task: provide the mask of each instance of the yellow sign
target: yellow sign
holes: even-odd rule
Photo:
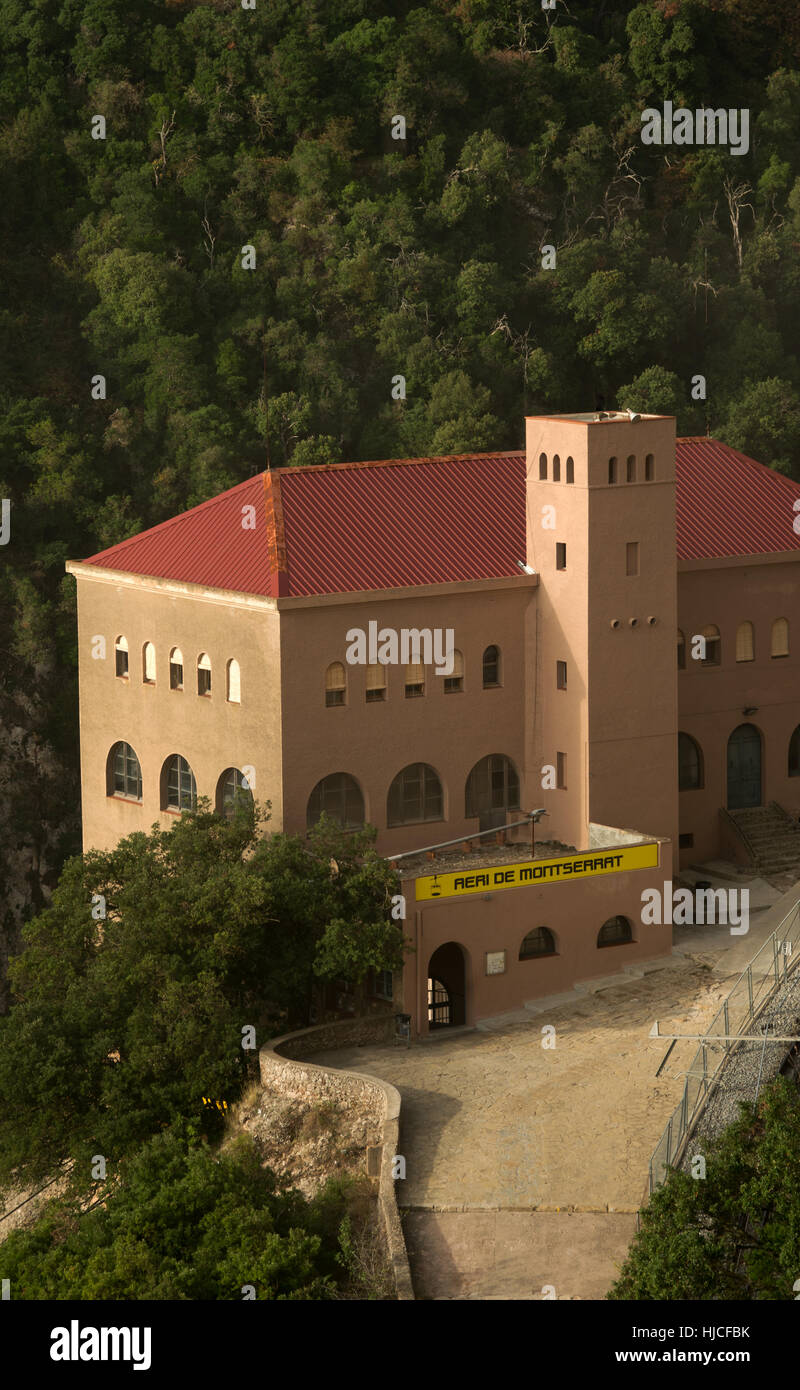
[[[657,867],[659,862],[657,842],[632,846],[607,848],[600,852],[586,852],[573,856],[539,860],[488,868],[472,873],[459,872],[422,877],[416,880],[416,901],[430,900],[531,885],[535,883],[568,882],[587,877]]]

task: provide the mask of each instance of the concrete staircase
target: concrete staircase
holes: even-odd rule
[[[772,801],[767,806],[730,810],[728,814],[741,833],[753,859],[753,868],[759,874],[766,877],[795,872],[800,880],[800,823],[794,821],[778,803]]]

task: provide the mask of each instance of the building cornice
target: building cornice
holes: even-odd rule
[[[175,596],[185,596],[202,602],[248,609],[265,609],[274,611],[279,603],[274,597],[215,588],[203,585],[153,576],[134,574],[76,561],[67,561],[65,565],[67,572],[79,578],[119,588],[135,589],[141,592],[164,593]]]
[[[399,588],[280,598],[219,589],[193,583],[129,573],[76,561],[67,561],[65,565],[67,572],[79,578],[119,588],[189,597],[199,601],[248,609],[263,609],[285,611],[323,607],[336,607],[477,592],[493,592],[514,589],[535,589],[539,583],[539,576],[523,574],[432,585],[418,585]]]
[[[696,557],[677,560],[678,574],[691,571],[716,570],[730,568],[743,568],[786,563],[800,563],[800,549],[777,552],[771,552],[756,554],[715,557]]]

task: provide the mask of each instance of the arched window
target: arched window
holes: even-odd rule
[[[143,667],[143,680],[145,683],[154,684],[156,680],[156,651],[153,642],[146,642],[143,647],[142,657]]]
[[[253,802],[253,794],[247,777],[237,768],[227,768],[218,780],[217,789],[216,804],[218,813],[227,819],[233,819],[237,811],[243,809],[252,810]]]
[[[690,735],[679,732],[678,739],[679,773],[679,790],[700,789],[703,785],[703,767],[702,752],[698,743]]]
[[[800,725],[798,725],[792,733],[789,744],[788,761],[788,775],[791,777],[800,777]]]
[[[789,624],[787,619],[779,618],[773,621],[771,632],[771,658],[785,657],[789,656]]]
[[[705,640],[705,657],[701,659],[700,664],[704,667],[721,666],[721,637],[719,629],[716,625],[708,625],[702,629],[702,635]]]
[[[235,703],[241,703],[240,667],[237,659],[231,659],[227,662],[226,673],[226,697],[228,702]]]
[[[645,481],[653,481],[655,477],[655,462],[653,454],[647,454],[645,460]]]
[[[358,782],[347,773],[336,773],[321,779],[314,788],[308,800],[306,820],[308,829],[315,826],[320,819],[323,813],[335,820],[345,829],[360,828],[364,823],[364,799]]]
[[[752,622],[746,621],[737,626],[736,639],[736,662],[742,662],[754,661],[754,630]]]
[[[407,665],[405,673],[405,698],[414,698],[423,696],[425,691],[425,669],[422,663]]]
[[[327,707],[340,706],[345,705],[346,685],[346,674],[344,664],[338,661],[332,663],[327,667],[325,681],[325,703]]]
[[[201,696],[211,696],[211,662],[209,656],[205,653],[201,653],[198,658],[197,667],[197,693]]]
[[[107,795],[121,797],[137,801],[142,801],[142,773],[138,758],[132,747],[125,742],[117,742],[110,750],[107,761]]]
[[[597,944],[598,948],[630,943],[634,940],[630,921],[625,916],[617,915],[608,919],[603,925],[598,933]]]
[[[457,648],[453,653],[453,669],[450,675],[444,677],[444,693],[454,693],[459,691],[463,691],[464,673],[464,663],[463,654]]]
[[[546,480],[548,475],[547,464],[547,457],[546,453],[541,453],[539,457],[539,480]]]
[[[129,671],[129,657],[128,644],[127,639],[121,635],[117,637],[115,644],[115,673],[117,677],[128,677]]]
[[[561,474],[560,456],[556,454],[553,457],[553,481],[560,482]]]
[[[500,648],[495,645],[489,645],[483,653],[483,683],[484,689],[500,685]]]
[[[191,768],[187,761],[179,755],[175,755],[165,761],[162,769],[161,810],[176,811],[192,810],[196,809],[197,792],[195,778]]]
[[[616,456],[609,457],[608,466],[608,480],[609,484],[616,484],[617,480],[617,460]]]
[[[480,816],[493,811],[519,809],[519,778],[513,763],[504,754],[487,755],[473,767],[466,781],[465,798],[465,817]]]
[[[180,648],[173,648],[170,654],[170,688],[173,690],[183,690],[183,657]]]
[[[443,819],[443,793],[439,776],[433,768],[423,763],[415,763],[404,768],[394,779],[390,787],[387,802],[387,822],[389,827],[428,821],[437,821]]]
[[[574,461],[571,455],[566,458],[566,484],[574,484]]]
[[[626,481],[629,483],[636,480],[636,455],[630,455],[627,457],[626,470]]]
[[[376,663],[367,665],[366,672],[366,702],[377,702],[385,700],[387,683],[386,666],[380,663]]]
[[[542,926],[534,929],[525,936],[521,944],[519,952],[519,960],[526,960],[556,954],[556,945],[555,938],[551,930],[546,927]]]
[[[678,669],[685,669],[686,665],[686,646],[684,634],[679,628],[677,635],[677,663]]]

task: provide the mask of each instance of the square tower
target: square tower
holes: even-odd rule
[[[526,783],[531,803],[542,786],[540,804],[549,811],[548,832],[578,846],[588,844],[590,821],[678,839],[676,630],[677,612],[675,477],[675,422],[673,417],[601,413],[526,418],[526,561],[540,576],[537,608],[527,640],[529,706],[526,735]]]

